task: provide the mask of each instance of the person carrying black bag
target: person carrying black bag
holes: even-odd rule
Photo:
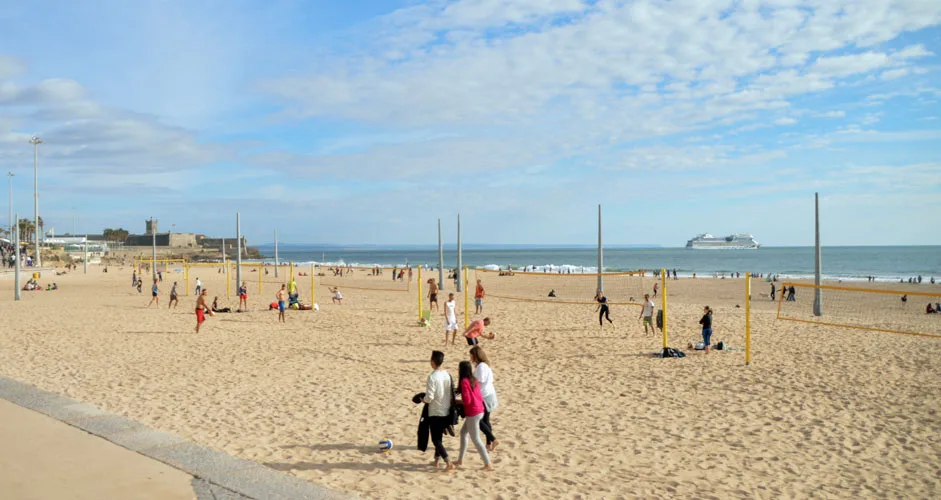
[[[444,352],[433,350],[430,363],[434,371],[428,376],[423,402],[427,404],[428,416],[427,420],[432,442],[435,448],[435,457],[434,466],[438,470],[440,458],[444,460],[446,465],[445,470],[449,471],[455,468],[450,460],[446,449],[443,444],[443,436],[449,427],[453,426],[458,417],[454,403],[454,392],[452,379],[449,373],[442,368],[444,360]]]

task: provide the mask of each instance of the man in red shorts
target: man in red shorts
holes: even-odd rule
[[[197,300],[195,311],[197,320],[197,322],[195,331],[198,335],[201,324],[206,320],[205,314],[207,313],[211,316],[215,316],[207,303],[208,297],[208,289],[203,288]]]

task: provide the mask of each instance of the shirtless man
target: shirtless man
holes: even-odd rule
[[[286,301],[288,297],[288,293],[286,289],[286,285],[283,283],[281,288],[276,294],[276,299],[278,303],[279,315],[279,322],[286,322],[285,317]]]
[[[215,315],[207,303],[208,297],[208,289],[202,289],[197,301],[195,310],[197,321],[195,332],[198,334],[200,329],[201,323],[206,320],[205,315],[207,312],[211,317]]]
[[[429,304],[429,310],[432,311],[438,310],[438,302],[437,297],[438,293],[438,289],[437,285],[433,279],[429,279],[427,282],[429,290],[428,294]]]

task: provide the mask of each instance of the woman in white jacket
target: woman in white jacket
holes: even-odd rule
[[[494,376],[487,357],[483,350],[480,346],[474,346],[470,351],[470,360],[475,366],[474,376],[478,381],[480,385],[485,407],[485,413],[480,423],[480,430],[486,435],[486,446],[488,450],[493,451],[499,443],[493,433],[490,421],[490,415],[498,406],[498,401],[496,392],[494,386]]]

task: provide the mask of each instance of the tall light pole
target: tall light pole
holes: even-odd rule
[[[13,193],[12,188],[12,182],[14,175],[12,171],[8,172],[9,182],[9,211],[10,231],[9,238],[12,243],[13,239],[13,235],[14,227],[16,224],[14,221],[12,198]]]
[[[30,139],[30,143],[34,145],[34,212],[35,218],[34,222],[35,228],[35,243],[36,267],[41,267],[40,237],[39,214],[38,207],[39,203],[38,186],[38,145],[44,142],[36,136],[34,136]]]
[[[157,281],[156,252],[156,229],[153,216],[150,220],[151,221],[152,245],[152,260],[151,262],[152,278],[155,283]]]

